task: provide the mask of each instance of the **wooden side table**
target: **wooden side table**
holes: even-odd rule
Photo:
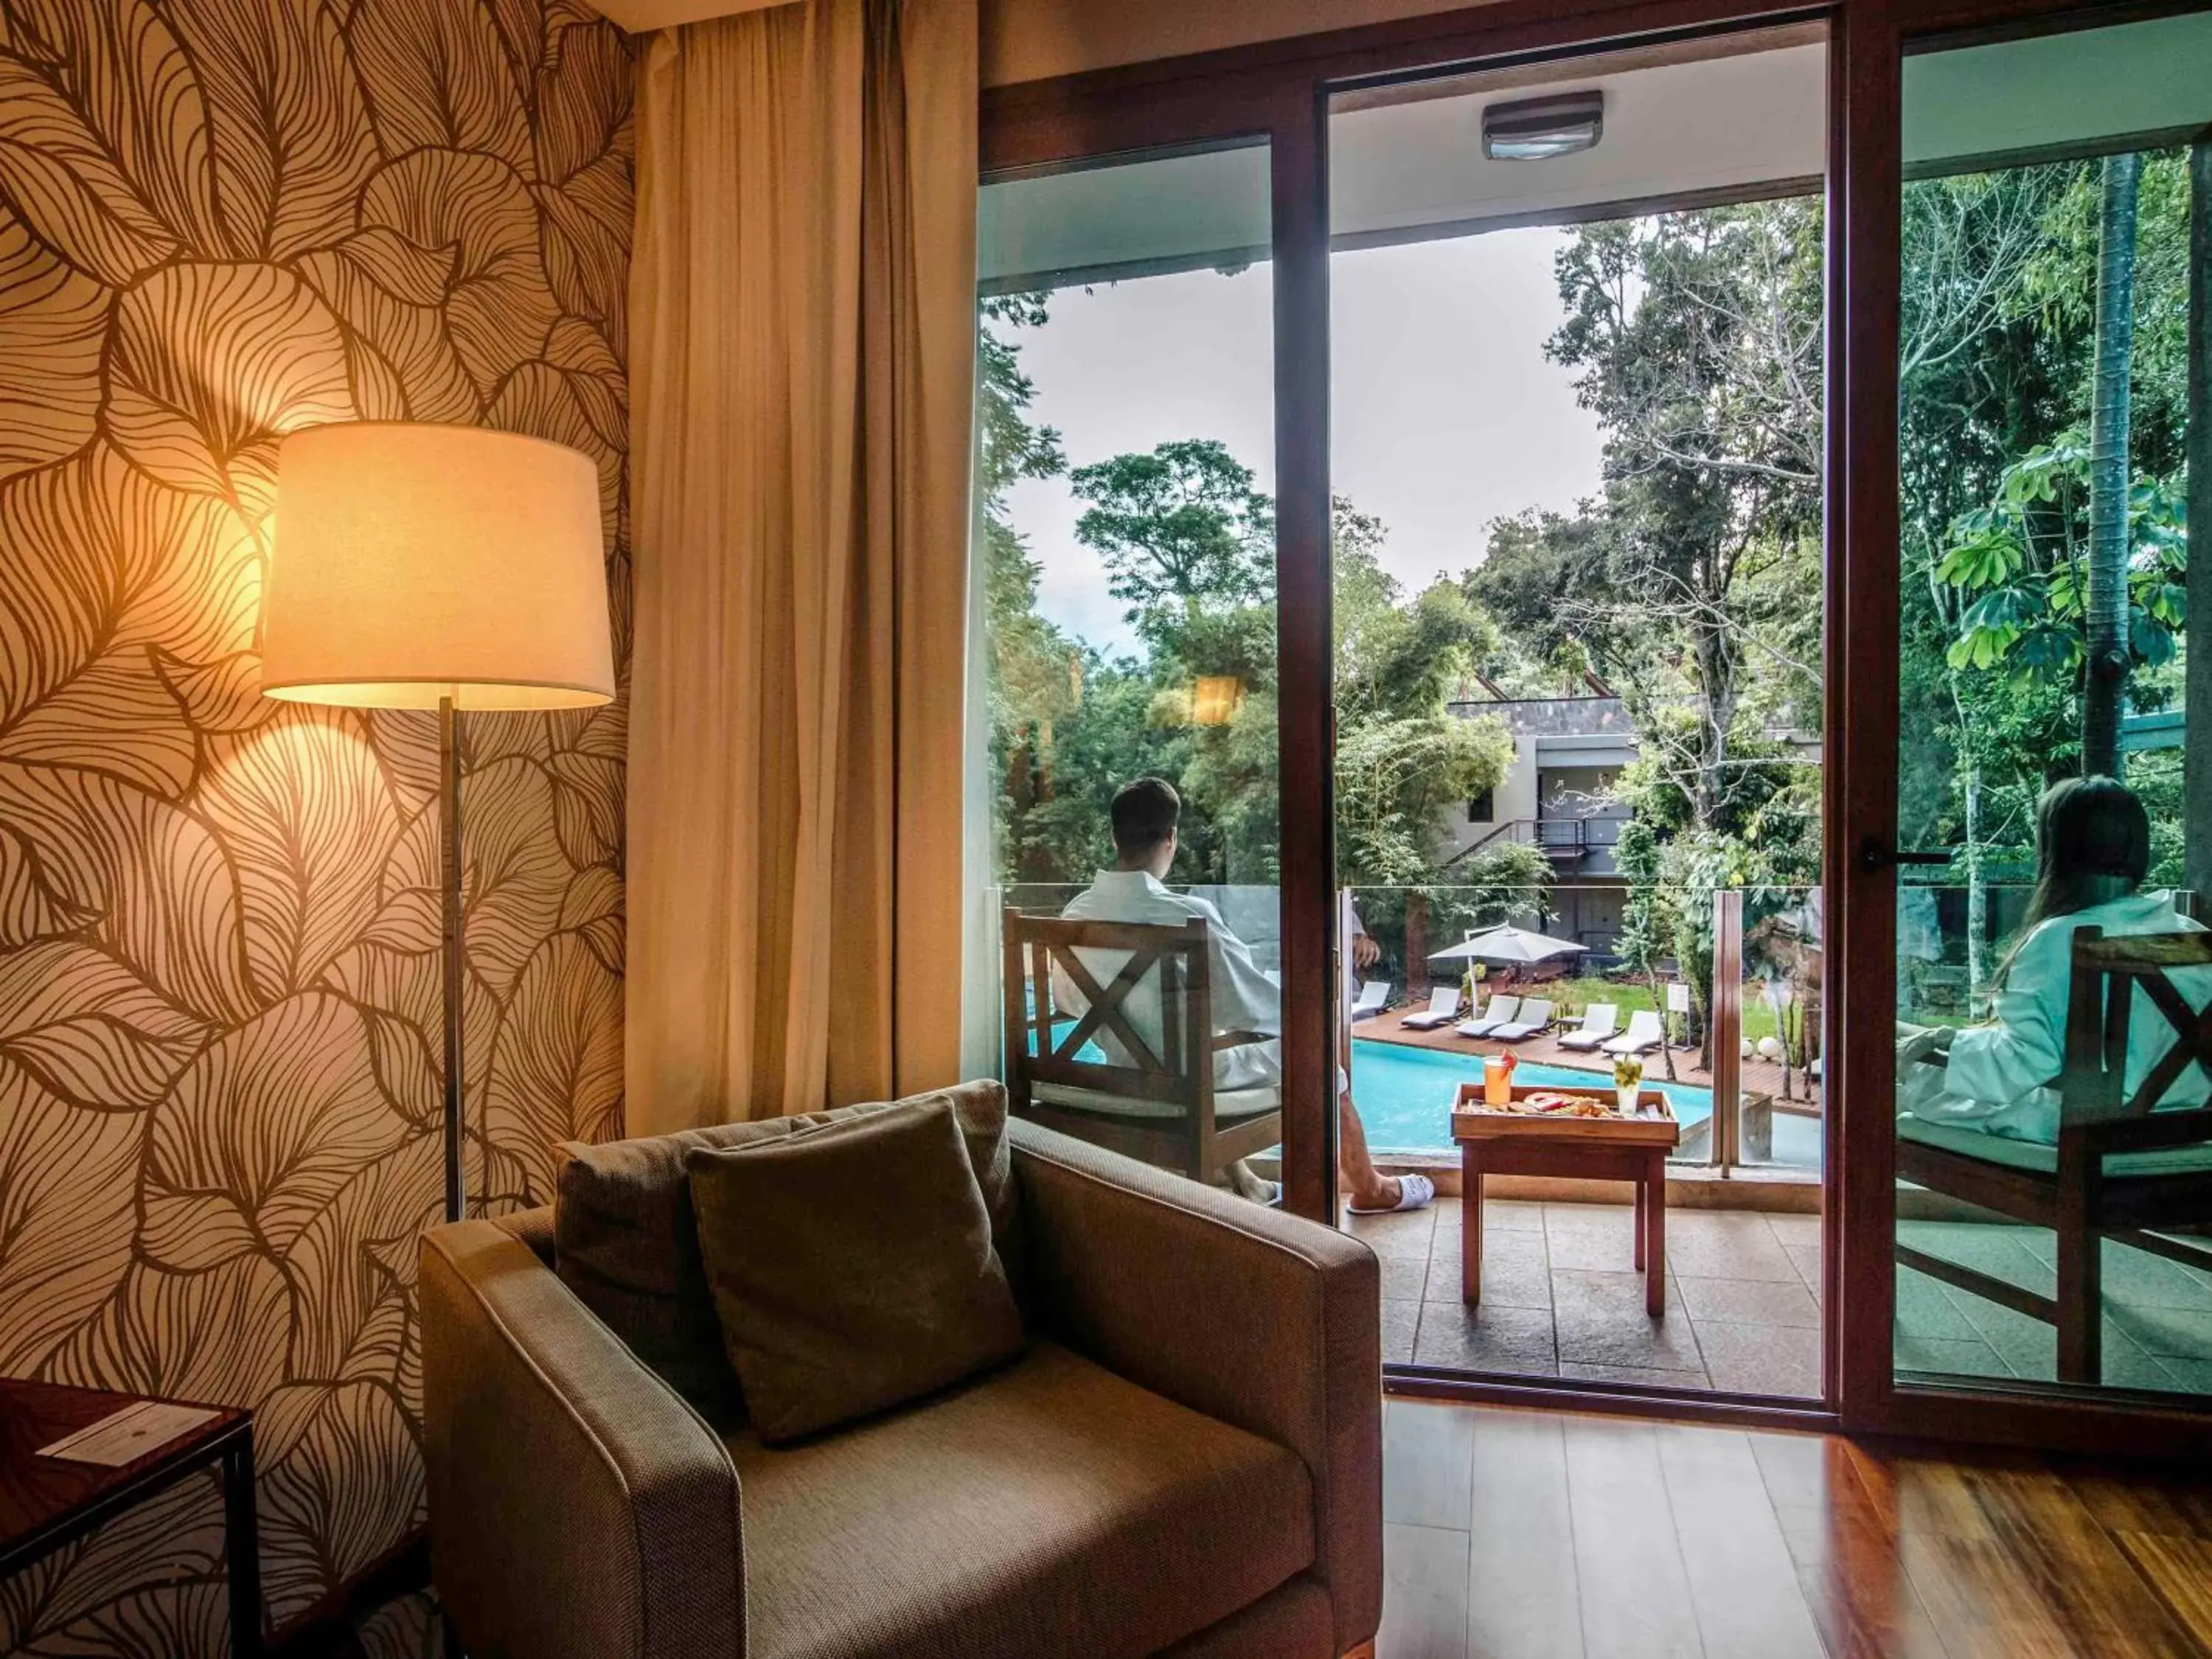
[[[1627,1181],[1635,1186],[1634,1267],[1647,1276],[1647,1312],[1656,1319],[1664,1311],[1666,1173],[1667,1155],[1680,1143],[1680,1127],[1662,1091],[1644,1089],[1638,1096],[1638,1117],[1559,1118],[1481,1109],[1478,1085],[1468,1085],[1452,1115],[1453,1133],[1462,1155],[1462,1298],[1471,1305],[1480,1301],[1483,1184],[1486,1174]],[[1535,1093],[1586,1095],[1613,1105],[1613,1090],[1518,1086],[1511,1091],[1517,1100]]]
[[[131,1395],[21,1380],[0,1379],[0,1579],[27,1567],[184,1478],[213,1465],[219,1466],[223,1494],[233,1659],[258,1659],[262,1648],[262,1618],[251,1411],[218,1407],[210,1419],[129,1464],[112,1468],[40,1456],[37,1450],[140,1401]]]

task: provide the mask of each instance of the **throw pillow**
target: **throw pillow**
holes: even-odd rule
[[[896,1103],[868,1103],[814,1115],[757,1121],[601,1145],[570,1144],[558,1176],[554,1231],[556,1273],[589,1309],[650,1368],[719,1425],[733,1427],[743,1413],[737,1379],[729,1364],[702,1263],[684,1157],[692,1148],[736,1146],[782,1137],[919,1101],[948,1101],[960,1122],[974,1170],[991,1212],[994,1245],[1018,1280],[1019,1233],[1017,1193],[1006,1132],[1007,1102],[1002,1085],[986,1079]]]
[[[727,1148],[694,1147],[686,1155],[701,1251],[728,1354],[741,1383],[748,1416],[764,1444],[778,1444],[941,1389],[1013,1354],[1022,1346],[1022,1323],[990,1232],[990,1218],[950,1103],[939,1098],[906,1104],[797,1134]]]

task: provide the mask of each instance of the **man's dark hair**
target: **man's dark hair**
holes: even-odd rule
[[[1176,830],[1181,804],[1176,789],[1162,778],[1146,776],[1125,784],[1115,795],[1110,810],[1112,835],[1116,851],[1124,860],[1135,861],[1147,858]]]

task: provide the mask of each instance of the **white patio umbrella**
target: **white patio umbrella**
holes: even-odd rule
[[[1428,959],[1431,963],[1472,960],[1499,963],[1528,964],[1551,960],[1562,956],[1586,952],[1587,946],[1504,924],[1474,934],[1462,943],[1431,954]]]

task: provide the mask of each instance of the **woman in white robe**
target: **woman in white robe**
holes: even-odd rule
[[[2094,777],[2063,781],[2044,795],[2037,816],[2038,878],[2020,940],[1999,971],[1991,1022],[1972,1027],[1904,1030],[1899,1051],[1901,1108],[1923,1121],[2047,1145],[2057,1140],[2061,1104],[2054,1083],[2063,1065],[2074,933],[2094,926],[2108,937],[2203,931],[2197,921],[2179,913],[2171,891],[2141,891],[2151,854],[2148,819],[2137,797],[2112,778]],[[2174,1042],[2173,1029],[2140,988],[2131,1012],[2126,1086],[2130,1097]],[[2202,1066],[2191,1066],[2155,1103],[2161,1109],[2202,1105],[2212,1089]],[[2172,974],[2177,990],[2200,1012],[2212,998],[2212,970],[2189,968]],[[1916,1063],[1943,1055],[1941,1066]]]

